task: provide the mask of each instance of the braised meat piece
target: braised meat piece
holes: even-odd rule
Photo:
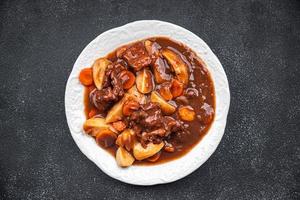
[[[147,129],[144,130],[150,130],[148,131],[154,130],[157,128],[161,127],[162,125],[163,118],[162,111],[160,108],[159,104],[150,102],[149,103],[142,105],[141,106],[142,110],[147,113],[146,117],[140,122],[141,125]]]
[[[150,132],[146,132],[146,131],[142,133],[141,144],[144,146],[146,146],[148,142],[153,142],[154,144],[158,144],[162,142],[162,138],[165,136],[166,130],[162,128],[160,128],[158,129]]]
[[[121,59],[118,59],[117,61],[112,64],[108,66],[105,73],[104,86],[103,86],[104,88],[107,87],[111,86],[111,83],[112,79],[116,76],[114,75],[119,75],[121,71],[126,70],[128,69],[127,65],[125,61]]]
[[[155,144],[157,144],[168,138],[171,133],[176,132],[180,132],[185,133],[187,131],[183,125],[183,122],[176,120],[172,117],[168,116],[163,116],[160,106],[156,103],[149,102],[145,104],[140,105],[140,109],[132,113],[127,119],[130,127],[132,127],[136,134],[140,139],[141,144],[145,147],[147,143],[152,142]],[[143,129],[139,128],[143,126]]]
[[[95,107],[99,109],[100,113],[103,113],[109,109],[112,105],[112,104],[116,102],[124,96],[124,92],[123,85],[122,81],[118,76],[120,72],[127,69],[126,63],[123,60],[119,60],[114,63],[113,64],[108,66],[108,68],[105,73],[106,77],[105,75],[104,85],[103,89],[99,90],[96,89],[90,93],[90,101]]]
[[[123,57],[135,71],[138,71],[147,66],[151,64],[151,59],[142,42],[138,42],[131,46],[123,53]]]
[[[99,90],[95,89],[90,93],[90,102],[98,109],[100,113],[104,113],[106,111],[110,108],[112,104],[117,98],[114,94],[111,88],[112,87],[110,87]]]
[[[111,81],[112,79],[111,83],[113,87],[113,92],[118,98],[119,99],[124,96],[124,92],[122,80],[118,77],[118,73],[115,71],[114,70],[111,74]]]

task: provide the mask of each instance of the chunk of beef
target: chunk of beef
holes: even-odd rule
[[[90,94],[90,100],[93,105],[98,108],[101,113],[103,113],[109,109],[112,105],[114,103],[121,99],[124,95],[124,91],[122,82],[120,78],[118,76],[121,71],[127,69],[126,63],[122,60],[118,60],[111,65],[109,65],[105,73],[104,86],[101,90],[97,90],[97,89],[93,90]]]
[[[170,137],[170,134],[176,132],[182,132],[182,133],[186,131],[185,127],[183,126],[183,122],[176,120],[172,117],[168,116],[163,116],[162,112],[158,104],[150,102],[145,104],[140,105],[140,109],[132,113],[127,119],[131,127],[134,130],[142,145],[145,147],[147,143],[152,142],[157,144]]]
[[[211,123],[211,120],[212,122],[214,116],[214,112],[215,112],[213,107],[210,105],[206,103],[205,103],[201,106],[200,113],[197,117],[203,124],[207,124]]]
[[[147,115],[141,122],[142,125],[149,130],[152,130],[161,126],[162,125],[161,123],[163,116],[162,117],[162,112],[158,104],[150,102],[151,103],[148,103],[140,106],[143,110],[143,111],[147,113]]]
[[[127,70],[128,66],[127,68],[127,63],[123,60],[121,59],[119,59],[112,64],[108,66],[105,73],[104,86],[103,86],[104,88],[107,87],[111,86],[111,82],[113,77],[111,77],[119,74],[120,74],[121,71],[126,70]],[[112,76],[113,71],[114,73]]]
[[[164,127],[167,131],[166,137],[167,136],[172,132],[179,132],[186,131],[182,121],[176,120],[173,118],[169,116],[165,116],[163,121]]]
[[[110,106],[111,108],[112,103],[116,101],[117,98],[110,87],[106,88],[99,90],[96,89],[91,92],[90,95],[90,102],[101,112],[99,113],[104,113]]]
[[[153,144],[158,144],[163,140],[161,139],[165,136],[166,130],[162,128],[160,128],[153,131],[149,132],[143,132],[142,135],[142,140],[145,145],[148,141],[155,143]]]
[[[123,53],[123,57],[135,71],[138,71],[147,66],[151,64],[151,59],[142,42],[138,42],[131,46]]]
[[[116,71],[112,71],[111,76],[111,81],[112,79],[111,83],[113,87],[113,92],[118,98],[119,99],[124,96],[124,91],[122,81],[118,76],[118,73]]]

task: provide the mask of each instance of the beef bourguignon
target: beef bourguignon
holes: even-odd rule
[[[191,148],[197,144],[208,131],[214,119],[215,107],[215,96],[213,83],[208,71],[199,57],[193,51],[183,44],[164,37],[153,37],[119,47],[105,57],[97,59],[91,67],[83,69],[79,75],[79,80],[85,87],[84,99],[85,105],[85,111],[87,119],[83,126],[85,132],[95,138],[98,144],[116,156],[117,164],[122,167],[127,167],[133,164],[161,163],[175,159],[187,153]]]

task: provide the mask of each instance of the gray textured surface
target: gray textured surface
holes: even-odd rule
[[[56,1],[2,1],[0,3],[0,156],[0,199],[168,199],[300,199],[300,23],[300,1],[165,1],[141,1],[134,3],[126,1]],[[227,126],[223,140],[215,153],[202,167],[187,177],[174,183],[149,187],[139,187],[125,184],[114,180],[103,173],[79,151],[72,139],[67,126],[64,111],[64,91],[67,78],[77,57],[86,44],[103,31],[139,19],[159,19],[175,23],[190,30],[207,42],[223,64],[229,80],[232,100]]]

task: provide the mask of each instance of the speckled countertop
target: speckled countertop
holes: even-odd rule
[[[124,1],[5,1],[0,1],[0,195],[0,199],[174,199],[300,199],[300,31],[300,1],[294,1],[154,1],[140,1],[136,2]],[[211,158],[196,171],[184,179],[170,184],[146,187],[128,185],[112,179],[102,172],[80,152],[70,135],[66,121],[64,110],[64,94],[67,78],[77,57],[86,45],[103,31],[140,19],[157,19],[171,22],[187,28],[202,38],[211,48],[221,61],[228,77],[231,93],[231,105],[225,134],[218,148]]]

